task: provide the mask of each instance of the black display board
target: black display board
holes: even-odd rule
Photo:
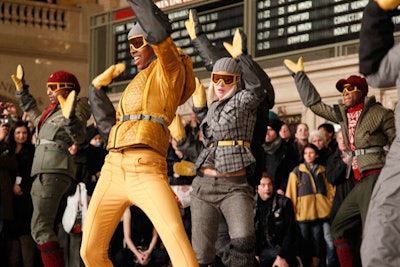
[[[257,1],[256,14],[256,24],[255,57],[263,56],[300,49],[324,45],[351,40],[358,39],[361,25],[362,13],[369,0],[267,0]]]
[[[241,1],[221,1],[194,7],[198,13],[200,22],[202,23],[204,32],[206,32],[207,36],[215,46],[222,46],[224,41],[231,42],[234,32],[237,28],[243,29],[243,17],[244,19],[243,10],[243,0]],[[186,29],[184,23],[188,18],[188,9],[176,10],[178,11],[167,12],[169,17],[172,22],[173,32],[172,37],[177,45],[181,47],[188,55],[190,55],[194,63],[195,68],[203,66],[201,59],[194,49]]]
[[[255,36],[255,40],[250,40],[250,45],[254,46],[253,55],[256,58],[300,49],[316,47],[345,41],[358,39],[363,10],[370,0],[230,0],[223,0],[219,1],[202,1],[197,4],[193,0],[190,7],[196,9],[205,32],[214,45],[221,46],[224,41],[231,42],[236,28],[243,28],[243,25],[254,25],[251,36]],[[118,80],[130,79],[136,74],[137,70],[130,55],[127,35],[134,22],[133,12],[128,8],[115,12],[112,28],[115,43],[114,56],[115,62],[122,62],[126,64],[127,70]],[[192,57],[195,68],[203,67],[203,63],[192,45],[186,29],[184,23],[188,18],[188,5],[177,5],[165,10],[171,20],[173,29],[172,37],[177,45]],[[244,15],[244,2],[253,8],[249,14]],[[396,30],[400,30],[400,17],[394,17]],[[118,22],[122,18],[133,17],[131,20]],[[249,21],[244,22],[244,17],[248,17]]]
[[[130,54],[129,43],[127,39],[128,33],[135,23],[133,20],[131,21],[120,24],[113,25],[113,33],[115,41],[115,55],[114,53],[115,62],[121,63],[125,63],[127,69],[115,80],[118,81],[131,80],[137,72],[137,68],[134,64],[134,60]]]

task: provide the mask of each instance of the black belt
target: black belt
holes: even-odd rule
[[[351,152],[352,156],[358,156],[372,153],[376,153],[384,151],[385,150],[381,147],[370,147],[372,148],[361,149],[357,149]]]
[[[151,116],[152,115],[136,114],[132,114],[130,115],[125,115],[120,118],[120,122],[122,122],[132,120],[147,120],[156,122],[165,126],[168,126],[167,122],[161,117]]]

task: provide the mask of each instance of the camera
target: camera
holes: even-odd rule
[[[10,119],[3,116],[0,116],[0,125],[4,125],[9,126],[10,124]]]
[[[7,114],[9,113],[4,111],[8,110],[7,109],[9,105],[9,104],[4,102],[0,102],[0,109],[1,113],[0,114],[0,125],[3,125],[10,126],[10,119]]]

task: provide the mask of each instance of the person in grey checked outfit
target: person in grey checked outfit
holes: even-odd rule
[[[22,110],[28,113],[36,128],[37,140],[31,173],[35,178],[31,190],[32,202],[34,207],[31,223],[31,230],[32,236],[41,252],[42,261],[45,267],[65,267],[63,250],[59,245],[58,239],[54,230],[54,223],[61,198],[67,190],[75,176],[76,167],[72,157],[67,148],[74,143],[82,144],[85,139],[86,120],[90,117],[90,108],[88,102],[76,97],[80,90],[79,82],[73,74],[65,71],[57,71],[51,74],[47,82],[47,94],[49,98],[50,104],[44,112],[39,111],[36,101],[29,92],[24,80],[24,71],[19,64],[16,74],[11,76],[16,86],[15,96],[19,100]]]
[[[237,29],[234,36],[232,45],[228,43],[223,43],[226,49],[232,57],[222,57],[215,62],[211,76],[210,91],[215,94],[216,100],[212,102],[205,117],[199,126],[203,136],[204,148],[201,152],[195,164],[198,174],[192,183],[193,189],[191,196],[192,228],[192,244],[200,266],[208,266],[213,263],[215,256],[215,245],[220,220],[223,215],[227,223],[231,244],[229,266],[253,266],[255,258],[255,236],[253,215],[254,201],[252,187],[247,183],[246,168],[254,164],[255,160],[250,148],[258,105],[266,96],[269,78],[259,65],[252,60],[244,51],[246,51],[245,42],[246,36]]]

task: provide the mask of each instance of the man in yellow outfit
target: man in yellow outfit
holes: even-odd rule
[[[113,266],[108,258],[107,251],[111,237],[126,208],[132,205],[139,207],[149,218],[159,234],[175,267],[189,267],[198,266],[195,256],[185,232],[178,206],[168,182],[166,156],[169,143],[169,133],[168,126],[173,120],[177,107],[185,102],[191,95],[196,87],[190,59],[177,49],[170,36],[171,26],[167,18],[151,0],[128,1],[137,17],[138,22],[131,30],[128,35],[130,50],[134,63],[140,71],[128,85],[122,95],[115,115],[113,106],[102,87],[107,85],[125,69],[122,64],[114,65],[93,80],[88,92],[94,117],[103,138],[108,139],[108,154],[90,203],[83,231],[81,254],[86,267]]]

